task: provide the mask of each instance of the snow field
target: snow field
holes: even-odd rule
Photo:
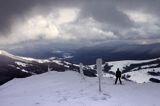
[[[79,73],[71,71],[68,71],[64,72],[49,72],[39,75],[35,75],[27,78],[19,79],[15,79],[1,86],[0,87],[0,106],[160,106],[160,104],[159,100],[160,94],[159,90],[160,86],[159,84],[149,83],[143,84],[139,84],[132,82],[123,81],[123,85],[114,85],[114,79],[110,78],[103,78],[102,81],[102,91],[100,94],[98,91],[98,78],[92,78],[86,77],[85,80],[82,79]]]

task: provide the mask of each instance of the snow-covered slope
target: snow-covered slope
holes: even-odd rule
[[[123,68],[130,65],[131,64],[137,64],[144,63],[152,61],[159,59],[160,59],[160,58],[156,58],[156,59],[142,60],[128,60],[118,61],[108,62],[108,64],[112,66],[113,64],[113,67],[109,70],[115,72],[116,72],[117,68],[120,68],[118,69],[123,70]]]
[[[71,71],[68,71],[64,72],[50,72],[39,75],[35,75],[24,79],[15,79],[1,86],[0,87],[0,106],[160,106],[159,97],[160,99],[160,94],[159,90],[160,86],[159,84],[152,83],[140,84],[129,82],[123,80],[123,85],[113,85],[114,81],[114,80],[110,78],[106,78],[102,79],[102,93],[98,93],[98,79],[96,78],[91,78],[85,77],[85,80],[82,80],[80,75],[78,73]]]
[[[160,72],[160,68],[154,68],[154,71],[153,71],[150,69],[140,69],[139,71],[135,71],[129,72],[126,74],[130,76],[128,79],[135,82],[140,83],[145,83],[150,82],[150,79],[153,78],[159,80],[160,80],[160,76],[158,75],[151,75],[147,72],[156,72],[154,73]]]
[[[21,58],[20,56],[16,56],[5,51],[1,50],[0,51],[0,55],[8,57],[19,61],[29,62],[31,62],[26,59]]]
[[[123,74],[123,78],[134,82],[141,83],[152,82],[156,82],[160,83],[160,58],[155,58],[157,59],[141,60],[127,60],[119,61],[107,62],[103,65],[104,67],[104,77],[110,77],[115,78],[115,73],[118,67],[122,72]],[[89,67],[92,69],[96,68],[95,67],[95,65],[90,65]]]
[[[26,57],[16,56],[9,53],[5,51],[1,50],[0,51],[0,85],[1,85],[14,78],[22,78],[37,74],[40,74],[48,71],[49,68],[52,71],[61,71],[71,70],[78,71],[79,68],[78,65],[73,64],[65,61],[63,59],[57,58],[41,59],[37,59]],[[94,77],[96,76],[95,73],[93,73],[89,71],[86,70],[84,74],[88,76]]]
[[[37,59],[26,57],[18,56],[11,54],[6,51],[2,50],[0,50],[0,55],[7,56],[8,57],[16,60],[25,62],[30,63],[34,61],[35,62],[41,63],[48,62],[50,61],[46,59]]]
[[[123,78],[129,80],[139,83],[152,82],[159,82],[160,84],[160,58],[155,58],[157,59],[143,60],[128,60],[118,61],[108,62],[103,65],[105,67],[107,64],[107,73],[104,73],[104,77],[115,77],[115,73],[117,69],[119,67],[123,74]],[[1,66],[0,67],[1,73],[3,70],[3,74],[1,75],[0,73],[0,77],[5,75],[9,73],[10,70],[17,70],[19,74],[20,73],[20,71],[24,73],[21,74],[24,76],[28,76],[28,74],[32,74],[30,75],[43,73],[47,71],[48,71],[48,66],[50,66],[50,69],[56,71],[62,71],[71,70],[78,71],[79,69],[79,65],[70,63],[54,57],[55,58],[43,59],[37,59],[26,57],[22,57],[13,55],[5,51],[1,50],[0,51],[0,56],[5,56],[11,59],[13,62],[8,63],[4,62],[5,68]],[[84,71],[85,75],[92,76],[92,77],[96,76],[96,74],[95,65],[91,65],[89,66],[84,66]],[[20,75],[18,74],[14,75],[10,75],[6,77],[13,78],[18,76]],[[1,59],[0,62],[2,63],[3,59]],[[8,81],[9,80],[5,80],[4,82]],[[16,73],[15,71],[13,74]],[[23,75],[26,74],[27,72],[27,75]],[[1,77],[0,80],[1,82]],[[6,71],[7,69],[7,73]]]
[[[110,70],[110,71],[115,73],[116,69],[119,68],[120,68],[121,71],[125,73],[123,74],[126,76],[128,76],[127,79],[135,82],[140,83],[150,82],[151,80],[151,78],[153,78],[159,81],[160,81],[160,75],[158,74],[155,73],[158,73],[160,73],[160,67],[159,58],[155,59],[148,60],[138,61],[133,61],[129,60],[121,61],[112,62],[108,62],[109,65],[112,66]],[[151,72],[156,74],[153,75],[148,72]]]

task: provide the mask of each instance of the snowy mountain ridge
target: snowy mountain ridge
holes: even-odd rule
[[[0,53],[0,63],[1,63],[0,66],[1,73],[0,74],[1,78],[0,79],[0,83],[2,84],[10,80],[14,78],[20,78],[27,77],[32,75],[39,74],[46,72],[50,69],[50,71],[58,71],[63,72],[67,70],[71,70],[79,72],[79,65],[64,61],[55,57],[54,57],[47,59],[37,59],[26,57],[16,56],[9,53],[1,50]],[[116,78],[115,77],[115,72],[119,67],[123,74],[122,77],[123,79],[133,81],[138,83],[153,82],[160,83],[160,58],[155,58],[157,59],[143,60],[128,60],[118,61],[106,62],[103,64],[104,72],[103,76],[106,77]],[[86,76],[95,77],[97,76],[97,73],[95,68],[95,64],[91,65],[84,65],[84,70],[83,68],[84,73]]]
[[[25,57],[15,56],[6,52],[0,51],[0,80],[2,85],[0,87],[0,106],[33,106],[37,105],[42,106],[78,106],[107,106],[105,105],[112,106],[160,106],[159,100],[160,94],[159,90],[160,84],[155,84],[160,82],[160,58],[153,59],[149,60],[138,61],[130,60],[119,61],[105,62],[103,65],[102,91],[100,94],[98,91],[98,80],[96,71],[95,64],[91,65],[84,65],[83,71],[85,75],[85,80],[80,77],[82,76],[78,73],[79,71],[79,65],[70,63],[65,61],[54,58],[46,59],[44,60]],[[114,85],[115,77],[115,72],[118,67],[122,72],[122,81],[123,85]],[[155,83],[150,83],[152,82],[157,82]]]
[[[7,52],[3,50],[0,50],[0,55],[6,56],[13,59],[21,61],[29,62],[31,62],[26,59],[19,56],[16,56]]]

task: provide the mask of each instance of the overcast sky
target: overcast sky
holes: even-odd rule
[[[160,42],[160,0],[0,0],[0,47],[4,47],[10,45],[19,45],[27,43],[37,42],[50,43],[58,43],[68,44],[82,45],[80,46],[90,45],[103,42],[112,41],[131,41],[144,44],[151,43],[155,43]]]

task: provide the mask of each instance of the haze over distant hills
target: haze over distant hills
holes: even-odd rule
[[[100,58],[99,57],[103,58],[104,61],[110,61],[127,60],[141,60],[155,58],[160,57],[160,44],[152,44],[146,45],[132,44],[128,44],[122,43],[124,44],[113,44],[109,45],[109,44],[102,45],[98,45],[90,47],[82,48],[76,51],[76,52],[72,61],[77,62],[81,61],[82,62],[88,64],[94,63],[96,58]]]
[[[122,42],[124,43],[105,43],[97,45],[79,48],[73,47],[71,50],[71,47],[67,47],[65,48],[57,47],[56,50],[54,45],[51,47],[42,47],[44,46],[37,48],[22,48],[14,50],[15,51],[11,50],[8,52],[11,52],[13,54],[23,56],[35,58],[44,59],[52,57],[65,58],[65,60],[69,61],[70,62],[77,63],[82,62],[86,64],[91,64],[95,63],[95,60],[100,57],[101,58],[105,61],[110,61],[129,60],[140,60],[156,58],[160,57],[160,43],[150,44],[142,44],[126,43]]]

